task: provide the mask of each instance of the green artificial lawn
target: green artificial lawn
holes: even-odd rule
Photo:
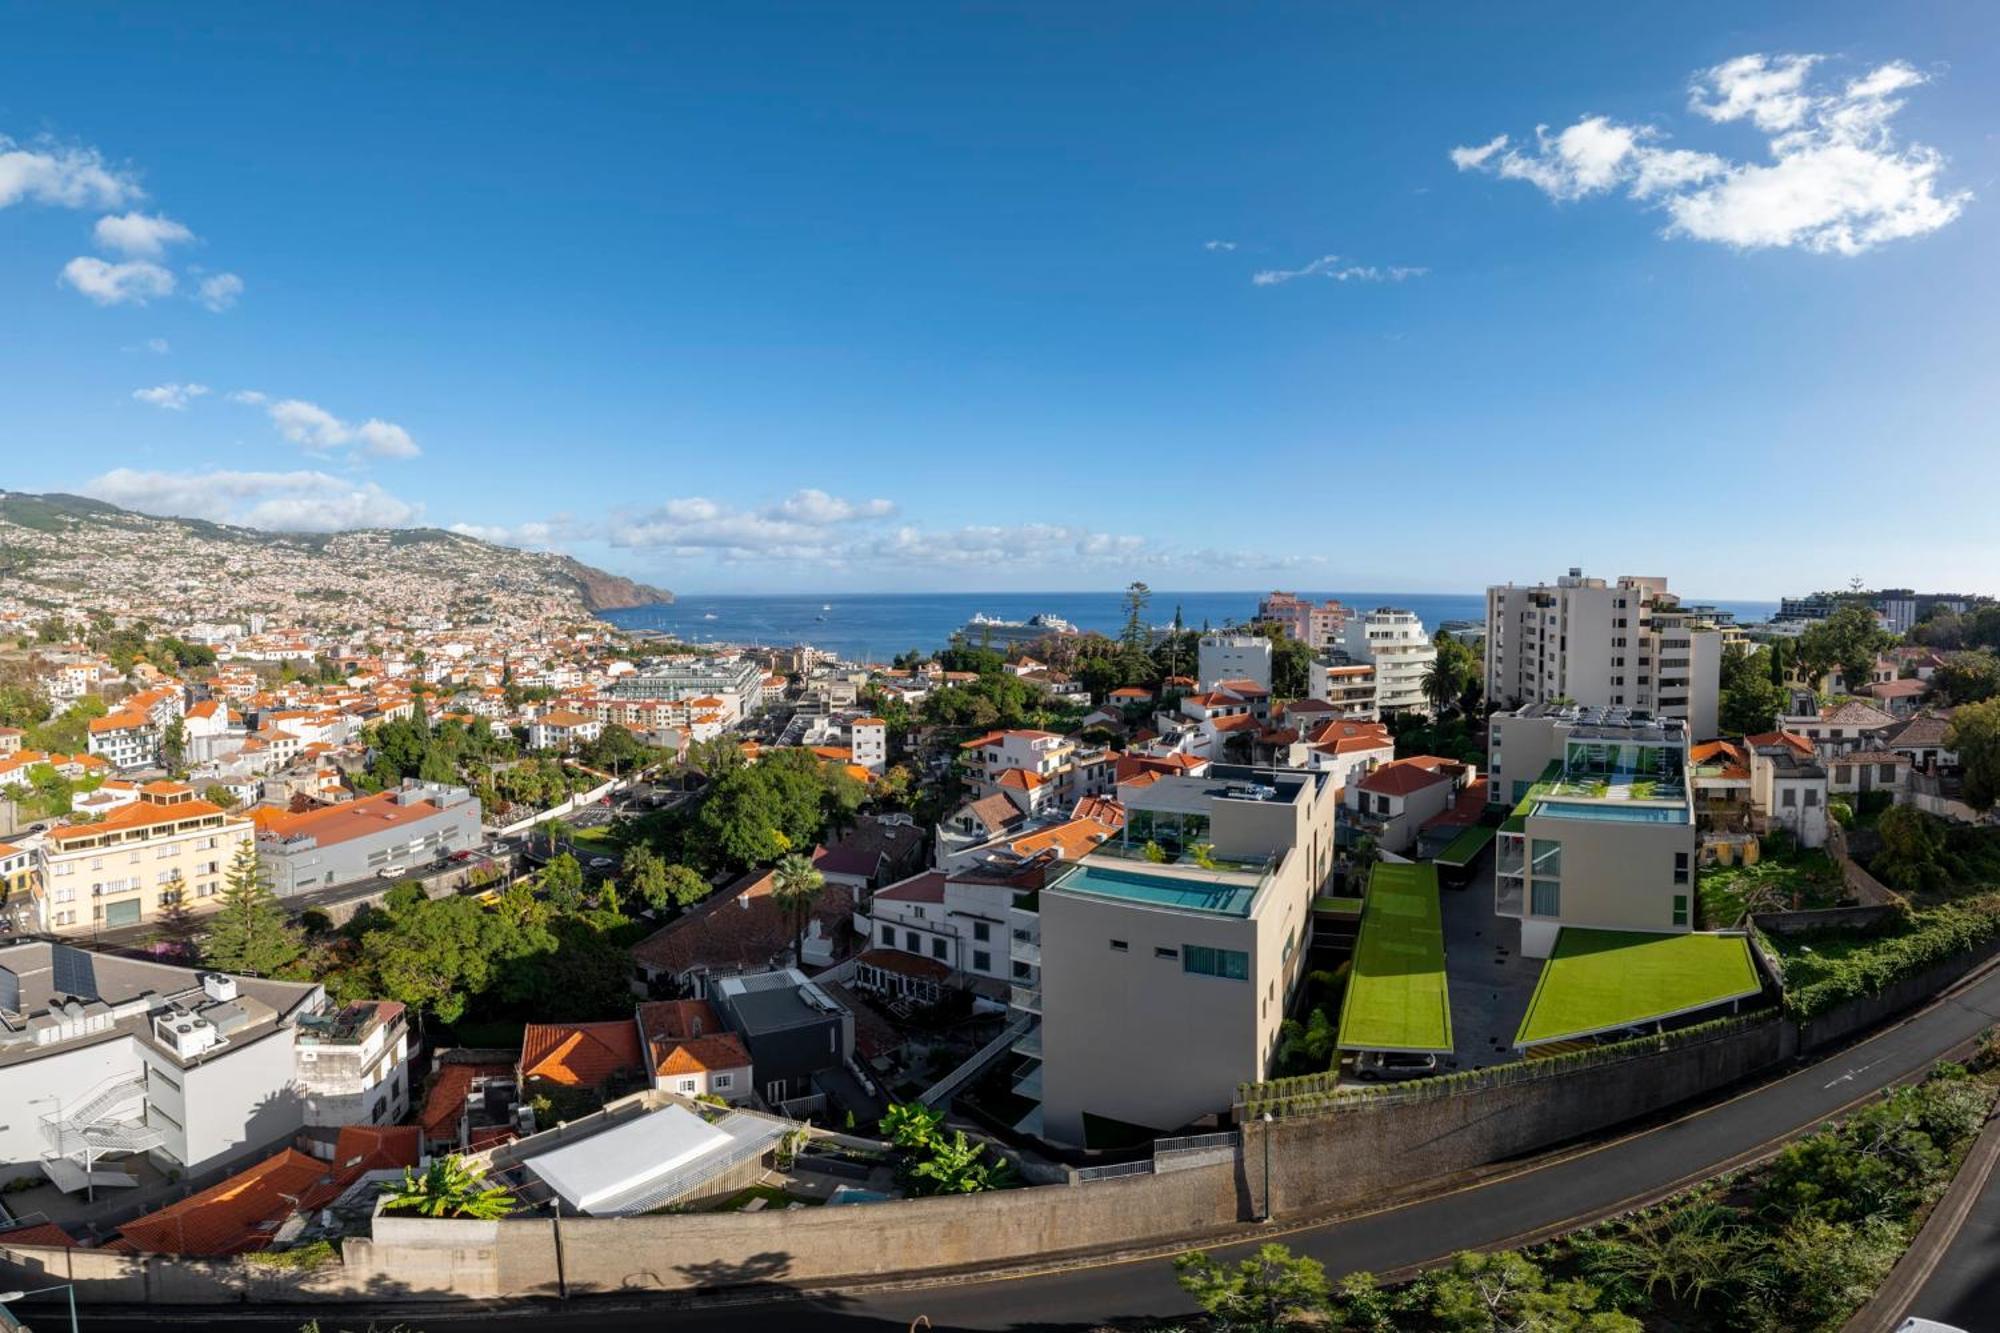
[[[1342,1006],[1337,1044],[1341,1049],[1441,1053],[1453,1050],[1437,873],[1434,866],[1383,862],[1373,867],[1351,973]]]
[[[1496,836],[1497,829],[1483,826],[1474,826],[1462,830],[1435,859],[1438,864],[1459,867],[1470,864]]]
[[[1344,913],[1354,914],[1363,911],[1364,899],[1357,897],[1331,896],[1321,896],[1313,900],[1313,910],[1321,912]]]
[[[1698,934],[1671,935],[1564,928],[1541,975],[1514,1044],[1521,1046],[1581,1037],[1680,1014],[1759,993],[1760,983],[1745,937]]]

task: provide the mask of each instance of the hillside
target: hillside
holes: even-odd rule
[[[217,620],[260,611],[281,623],[365,627],[390,621],[433,618],[497,621],[544,620],[671,600],[672,594],[589,566],[563,555],[522,551],[435,528],[373,529],[325,534],[267,532],[191,519],[153,517],[77,495],[0,492],[0,606],[79,613],[142,614],[155,619]]]

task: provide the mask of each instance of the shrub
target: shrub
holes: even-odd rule
[[[1790,958],[1785,965],[1786,1007],[1797,1020],[1814,1018],[1847,1001],[1880,994],[1889,985],[1914,975],[1932,965],[1974,949],[2000,935],[2000,900],[1989,898],[1916,912],[1902,932],[1879,936],[1838,957],[1826,955],[1804,955]]]

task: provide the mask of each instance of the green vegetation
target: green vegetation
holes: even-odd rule
[[[1982,702],[2000,695],[2000,655],[1988,648],[1951,653],[1934,673],[1930,683],[1932,691],[1947,705],[1962,705]]]
[[[1909,806],[1894,806],[1881,812],[1874,824],[1880,846],[1867,858],[1867,867],[1882,883],[1922,903],[1936,903],[1988,892],[2000,886],[2000,829],[1952,824]]]
[[[1475,860],[1495,838],[1497,830],[1489,826],[1474,826],[1462,830],[1435,859],[1436,864],[1454,868],[1466,866]]]
[[[286,1249],[254,1251],[243,1256],[246,1262],[256,1266],[274,1269],[296,1271],[309,1271],[338,1263],[341,1259],[340,1252],[332,1240],[320,1239]]]
[[[50,764],[32,764],[26,771],[27,782],[14,782],[4,789],[4,794],[16,804],[22,818],[30,821],[56,818],[71,813],[75,796],[93,791],[102,785],[103,777],[95,774],[78,779],[66,778]]]
[[[1839,905],[1845,893],[1840,874],[1826,853],[1818,851],[1779,851],[1752,865],[1715,866],[1699,870],[1698,885],[1702,924],[1705,929],[1725,929],[1736,926],[1752,912],[1827,908]]]
[[[1483,730],[1478,729],[1464,716],[1451,716],[1432,721],[1413,711],[1390,715],[1385,721],[1395,741],[1395,758],[1429,755],[1480,765],[1485,763]]]
[[[1609,1031],[1757,994],[1761,988],[1745,937],[1698,934],[1668,935],[1565,928],[1542,971],[1515,1041],[1522,1046]]]
[[[918,1103],[890,1104],[881,1119],[880,1128],[903,1152],[899,1173],[904,1189],[918,1196],[964,1194],[1014,1187],[1018,1182],[1011,1162],[998,1157],[988,1160],[986,1146],[970,1142],[962,1129],[947,1137],[942,1129],[943,1112]]]
[[[2000,933],[2000,898],[1989,897],[1918,911],[1870,931],[1842,930],[1768,938],[1782,958],[1786,1009],[1799,1020],[1811,1019],[1847,1001],[1879,994],[1883,989],[1930,966],[1983,945]]]
[[[406,1168],[403,1181],[383,1188],[384,1211],[410,1211],[426,1217],[496,1220],[513,1212],[517,1201],[506,1188],[487,1184],[485,1168],[453,1154],[432,1160],[420,1174],[413,1168]]]
[[[1337,913],[1360,913],[1364,907],[1365,900],[1361,897],[1333,896],[1317,896],[1313,901],[1313,910]]]
[[[1725,735],[1741,736],[1765,733],[1775,729],[1777,718],[1785,703],[1784,670],[1773,647],[1767,646],[1749,649],[1739,644],[1732,644],[1724,650],[1719,672],[1719,701],[1718,726]]]
[[[792,921],[794,929],[795,965],[803,967],[803,943],[812,908],[824,890],[824,877],[805,856],[794,853],[779,858],[773,872],[772,898],[775,905]]]
[[[1350,977],[1341,1008],[1338,1044],[1341,1049],[1449,1052],[1453,1044],[1436,869],[1429,865],[1379,863],[1373,866]]]
[[[1575,1330],[1585,1333],[1740,1333],[1833,1333],[1873,1294],[1921,1225],[1927,1207],[1942,1193],[1994,1102],[1991,1045],[1968,1069],[1943,1063],[1917,1086],[1901,1088],[1791,1146],[1749,1175],[1713,1180],[1665,1203],[1522,1252],[1460,1255],[1449,1265],[1392,1288],[1361,1272],[1330,1289],[1321,1266],[1274,1244],[1232,1267],[1195,1253],[1175,1261],[1181,1283],[1220,1328],[1274,1330],[1305,1326],[1390,1333],[1438,1333]]]
[[[272,890],[252,839],[245,838],[229,863],[218,910],[207,918],[202,960],[208,967],[227,972],[266,977],[289,976],[305,952],[302,931],[289,923],[287,913]]]
[[[1817,680],[1833,670],[1839,671],[1850,693],[1869,682],[1877,657],[1895,642],[1894,637],[1880,628],[1872,610],[1863,605],[1845,605],[1825,619],[1811,623],[1797,641],[1798,660],[1812,679]]]
[[[1287,1019],[1281,1024],[1279,1049],[1275,1061],[1275,1077],[1286,1077],[1331,1069],[1337,1053],[1336,1037],[1339,1008],[1344,995],[1351,962],[1343,960],[1333,971],[1314,971],[1308,975],[1307,1020]]]
[[[1963,799],[1977,810],[1989,810],[2000,797],[2000,698],[1960,707],[1953,715],[1947,744],[1958,756],[1962,767]]]

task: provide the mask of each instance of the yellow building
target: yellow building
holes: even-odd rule
[[[213,907],[232,856],[253,838],[253,823],[196,796],[190,787],[172,782],[151,782],[140,788],[139,800],[114,810],[99,821],[52,829],[39,852],[46,928],[60,934],[131,925],[157,918],[173,892],[177,874],[189,905],[197,912]]]

